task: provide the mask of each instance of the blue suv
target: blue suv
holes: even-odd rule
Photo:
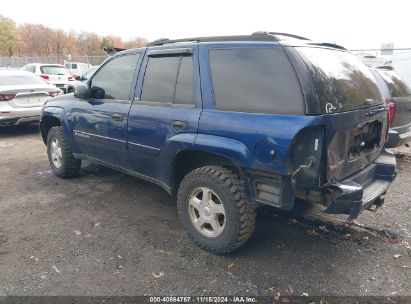
[[[256,207],[268,205],[285,210],[292,209],[296,199],[321,204],[327,214],[347,214],[353,220],[363,210],[380,206],[384,201],[385,194],[396,173],[395,157],[384,149],[388,127],[388,115],[383,98],[369,69],[354,56],[338,45],[315,42],[302,37],[281,33],[258,32],[251,35],[197,38],[174,40],[162,39],[151,43],[143,48],[121,51],[106,60],[87,83],[77,87],[75,93],[49,99],[43,108],[40,127],[52,170],[58,176],[65,178],[77,176],[83,159],[91,160],[157,184],[176,197],[180,221],[194,242],[204,249],[219,254],[227,253],[244,244],[254,231]]]

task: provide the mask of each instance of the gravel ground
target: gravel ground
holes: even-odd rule
[[[194,295],[205,294],[220,295],[239,294],[256,295],[287,294],[300,295],[304,293],[311,295],[394,295],[411,296],[411,173],[411,163],[405,148],[398,160],[398,175],[387,196],[385,206],[376,212],[363,212],[355,224],[349,226],[341,216],[326,216],[316,207],[301,205],[292,213],[285,213],[269,208],[259,209],[256,230],[249,242],[239,250],[227,256],[216,256],[203,251],[192,244],[178,223],[175,201],[159,187],[115,171],[91,164],[84,164],[79,178],[67,180],[59,179],[51,173],[43,144],[35,125],[0,129],[1,174],[0,179],[0,295],[126,295],[163,294]]]

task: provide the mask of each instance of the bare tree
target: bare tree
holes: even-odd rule
[[[145,46],[148,42],[148,40],[142,37],[136,37],[124,43],[124,47],[127,48],[137,48]]]

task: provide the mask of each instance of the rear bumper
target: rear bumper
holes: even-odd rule
[[[346,214],[350,215],[350,219],[356,219],[362,210],[369,209],[374,205],[379,206],[384,203],[385,194],[392,181],[396,178],[396,161],[393,153],[384,150],[382,154],[372,163],[359,172],[344,180],[340,181],[326,187],[331,192],[338,193],[338,196],[333,198],[328,201],[325,213],[334,214]]]
[[[386,143],[385,146],[387,148],[393,148],[401,146],[411,142],[411,131],[409,131],[405,133],[400,133],[397,131],[389,129],[388,138]]]
[[[14,118],[0,119],[0,127],[3,126],[9,126],[18,125],[26,123],[30,123],[39,122],[40,118],[40,116],[38,115],[36,116],[31,116],[18,118]]]
[[[19,124],[39,121],[42,107],[20,108],[14,108],[7,104],[0,105],[0,126],[17,125]]]

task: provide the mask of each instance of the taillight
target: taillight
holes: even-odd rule
[[[59,91],[53,91],[49,92],[49,95],[53,97],[54,97],[61,94],[61,92]]]
[[[394,118],[395,112],[395,104],[394,100],[390,99],[386,99],[385,102],[387,106],[388,111],[389,125],[390,126]]]
[[[40,75],[41,78],[46,79],[47,79],[48,81],[49,77],[48,75],[42,75],[44,74]]]
[[[71,81],[75,80],[75,77],[71,75],[72,76],[68,76],[68,80]]]
[[[319,185],[321,177],[321,167],[323,163],[322,160],[324,148],[324,131],[322,127],[316,126],[301,129],[294,138],[288,150],[287,161],[287,165],[289,168],[292,182],[295,184],[297,189],[311,189]]]
[[[0,94],[0,101],[7,101],[11,100],[15,98],[16,94],[6,93],[2,93],[4,94]]]

